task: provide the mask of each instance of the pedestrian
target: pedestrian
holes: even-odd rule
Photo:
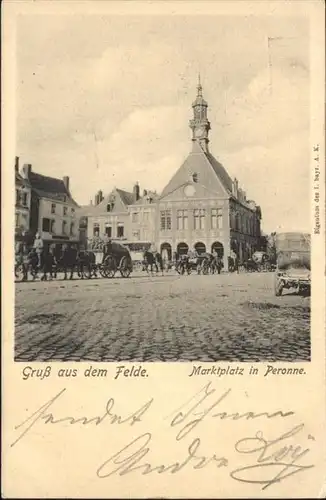
[[[37,232],[35,236],[34,244],[33,245],[33,249],[34,247],[38,256],[38,265],[39,269],[41,269],[43,262],[42,264],[42,259],[44,248],[43,240],[41,238],[39,233]]]
[[[33,278],[35,280],[37,272],[38,264],[38,256],[36,252],[35,248],[32,248],[29,253],[29,266],[30,266]]]
[[[236,254],[234,261],[234,269],[237,273],[238,275],[239,273],[239,259],[237,255]]]
[[[26,243],[23,243],[22,250],[22,264],[23,276],[22,281],[27,281],[28,279],[29,258],[29,252],[30,254],[28,247]]]
[[[48,259],[48,268],[50,275],[50,279],[55,278],[56,280],[57,274],[57,260],[56,256],[55,247],[53,246],[51,246],[49,250]]]
[[[79,250],[77,258],[78,264],[78,274],[81,279],[84,279],[84,269],[86,262],[87,258],[85,250],[83,246],[81,246]]]

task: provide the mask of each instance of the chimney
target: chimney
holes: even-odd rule
[[[19,171],[19,158],[17,155],[15,158],[15,172],[18,173]]]
[[[138,182],[134,185],[133,192],[134,201],[138,201],[140,197],[140,188]]]
[[[99,190],[98,193],[98,203],[102,203],[101,202],[103,199],[103,194],[102,190]]]
[[[95,198],[95,206],[97,206],[99,202],[98,201],[98,193],[96,193]]]
[[[32,165],[30,164],[24,164],[23,167],[22,171],[23,173],[24,178],[28,179],[32,170]]]
[[[63,179],[64,184],[67,191],[69,192],[69,176],[64,176]]]

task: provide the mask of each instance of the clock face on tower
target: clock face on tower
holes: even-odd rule
[[[204,134],[204,130],[203,128],[199,128],[195,130],[195,135],[196,137],[200,137]]]
[[[184,188],[184,192],[185,196],[189,197],[194,196],[195,192],[195,190],[194,186],[193,186],[189,184],[190,185],[188,185]]]

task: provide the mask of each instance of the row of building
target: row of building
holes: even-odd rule
[[[55,244],[61,244],[65,242],[79,243],[79,217],[78,213],[79,207],[71,195],[69,187],[69,177],[58,179],[46,176],[33,172],[31,164],[24,164],[21,170],[19,167],[19,158],[16,156],[15,165],[15,230],[16,238],[20,238],[24,233],[32,239],[38,231],[43,240]]]
[[[166,258],[171,259],[174,253],[181,254],[191,249],[210,252],[216,250],[224,260],[225,268],[229,257],[236,254],[240,260],[247,260],[261,245],[261,208],[252,200],[248,199],[246,194],[239,186],[237,179],[231,179],[223,165],[215,159],[209,150],[209,133],[211,126],[207,116],[208,103],[203,98],[202,87],[199,81],[197,88],[197,96],[192,105],[193,115],[189,123],[192,132],[190,153],[172,177],[161,193],[147,189],[141,190],[139,184],[135,184],[132,192],[116,188],[105,196],[101,190],[97,193],[93,202],[86,206],[78,206],[70,193],[68,176],[58,180],[32,172],[32,165],[24,165],[21,173],[16,159],[16,226],[26,228],[32,233],[38,231],[43,239],[58,244],[65,242],[82,242],[94,250],[100,250],[105,237],[120,241],[129,246],[132,252],[138,252],[151,245]]]

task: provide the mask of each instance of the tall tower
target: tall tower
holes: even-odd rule
[[[207,118],[207,110],[208,104],[204,99],[202,93],[202,88],[200,78],[200,74],[198,77],[197,96],[195,100],[192,104],[193,112],[193,119],[190,120],[189,125],[192,131],[192,140],[194,145],[197,141],[200,144],[204,152],[208,152],[208,144],[209,142],[208,135],[210,128],[210,123]]]

